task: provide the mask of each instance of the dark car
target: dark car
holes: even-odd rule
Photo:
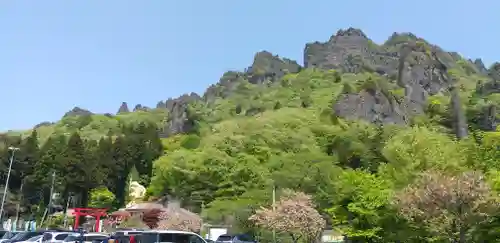
[[[3,242],[12,238],[17,234],[21,232],[14,232],[8,231],[4,233],[0,240],[0,242]]]
[[[18,233],[13,237],[1,243],[12,243],[22,241],[24,241],[32,237],[40,235],[43,235],[44,232],[43,231],[31,232],[28,231],[24,232],[20,232]]]
[[[218,243],[236,243],[234,242],[243,243],[255,243],[255,242],[252,238],[247,235],[243,234],[238,234],[234,235],[230,234],[223,234],[222,236],[221,234],[215,242]]]

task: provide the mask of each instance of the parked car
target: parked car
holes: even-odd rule
[[[109,236],[105,234],[101,233],[87,233],[83,235],[83,239],[79,238],[81,237],[80,234],[76,233],[71,233],[64,239],[63,243],[74,242],[80,242],[82,239],[84,243],[92,243],[92,241],[97,241],[107,239]]]
[[[0,238],[4,236],[7,232],[10,232],[6,230],[0,230]]]
[[[113,236],[123,236],[138,235],[144,232],[142,231],[144,230],[138,230],[132,229],[134,230],[122,230],[116,231],[116,232],[111,235]]]
[[[41,243],[43,238],[43,235],[39,235],[32,237],[24,241],[16,242],[19,243]]]
[[[42,243],[62,243],[66,237],[67,238],[70,234],[75,234],[74,232],[56,231],[49,231],[51,232],[46,232],[43,234]]]
[[[4,242],[9,239],[10,239],[15,236],[15,235],[20,232],[18,232],[4,231],[4,233],[0,239],[0,243]]]
[[[199,235],[195,233],[191,232],[184,231],[164,230],[158,231],[146,231],[141,234],[136,236],[135,239],[136,243],[149,243],[162,242],[181,243],[185,242],[190,243],[206,243],[206,241]]]
[[[35,236],[42,235],[43,235],[44,231],[24,231],[18,233],[14,236],[11,238],[7,240],[2,242],[3,243],[12,243],[24,241],[29,239]]]
[[[224,235],[220,235],[215,242],[218,243],[256,243],[250,236],[243,234],[238,234],[234,235],[230,234],[222,234]]]

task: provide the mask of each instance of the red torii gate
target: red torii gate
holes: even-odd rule
[[[79,220],[80,216],[92,216],[96,218],[95,231],[99,232],[100,224],[100,218],[107,215],[107,210],[109,209],[103,208],[74,208],[73,211],[74,209],[73,215],[75,215],[74,230],[77,230],[79,226]]]

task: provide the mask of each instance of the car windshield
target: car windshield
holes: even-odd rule
[[[230,235],[222,235],[218,237],[217,241],[231,241],[233,237]]]
[[[11,238],[11,240],[16,241],[25,239],[25,238],[27,234],[27,232],[21,232],[23,233],[19,233],[15,235],[15,236]]]
[[[108,237],[105,235],[88,235],[84,236],[84,241],[87,241],[102,240],[106,239]],[[70,235],[64,239],[64,242],[69,242],[76,241],[80,240],[80,235]]]
[[[24,241],[30,238],[35,236],[42,235],[42,233],[40,232],[23,232],[14,236],[11,240],[12,241]]]
[[[182,233],[144,233],[142,234],[137,236],[136,241],[138,243],[156,243],[160,242],[165,243],[182,243],[187,242],[202,243],[203,241],[202,239],[195,235]]]
[[[79,235],[75,235],[77,234],[73,235],[68,235],[64,240],[64,242],[76,241],[79,237]]]
[[[42,236],[43,235],[37,235],[39,236],[35,236],[28,239],[25,241],[32,242],[39,240]]]
[[[16,232],[6,232],[2,237],[1,239],[10,239],[16,235],[18,233]]]

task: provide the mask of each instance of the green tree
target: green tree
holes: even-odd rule
[[[64,177],[64,181],[66,184],[66,190],[73,192],[80,196],[80,202],[81,206],[86,206],[88,202],[88,193],[90,189],[88,182],[93,179],[92,173],[94,168],[90,168],[92,167],[87,164],[87,157],[85,145],[78,133],[73,133],[68,140],[67,146],[64,152],[65,158],[64,165],[65,167],[63,171]]]
[[[33,130],[30,136],[25,139],[22,143],[18,154],[16,154],[16,161],[18,162],[13,165],[15,171],[17,171],[17,176],[19,176],[21,186],[20,193],[23,197],[23,203],[25,207],[36,202],[41,199],[40,186],[36,183],[35,172],[36,165],[40,160],[40,147],[39,147],[37,131]]]
[[[124,205],[126,200],[127,194],[128,177],[130,172],[133,165],[132,154],[127,137],[121,136],[116,138],[113,144],[111,153],[113,166],[108,175],[110,179],[114,181],[114,182],[110,184],[114,185],[108,189],[115,195],[116,199],[116,207],[120,207]]]
[[[98,187],[93,189],[90,192],[90,198],[89,205],[90,207],[99,208],[108,208],[112,207],[113,204],[116,196],[105,187]]]
[[[64,166],[65,162],[65,157],[64,153],[67,145],[67,140],[65,136],[61,135],[58,136],[50,137],[40,149],[40,157],[39,161],[35,163],[34,167],[33,181],[43,193],[43,200],[42,205],[44,206],[48,204],[50,195],[49,195],[51,184],[51,175],[54,171],[57,172],[56,180],[56,190],[61,191],[65,190],[59,186],[64,184],[65,179],[63,171]]]

